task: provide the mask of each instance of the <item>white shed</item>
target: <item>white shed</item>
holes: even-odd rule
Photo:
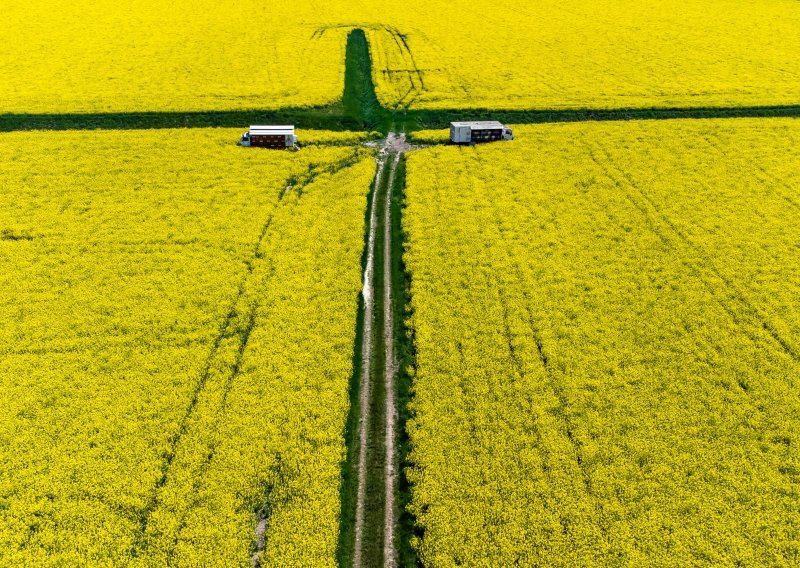
[[[297,142],[297,138],[295,134],[295,127],[291,125],[253,125],[248,132],[244,133],[241,138],[241,145],[246,146],[261,147],[281,149],[294,147]]]
[[[450,142],[454,144],[472,144],[514,139],[512,129],[497,121],[472,121],[470,122],[452,122],[450,126]]]

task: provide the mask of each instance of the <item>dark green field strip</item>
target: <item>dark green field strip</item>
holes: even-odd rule
[[[302,129],[341,131],[375,130],[389,132],[388,111],[364,103],[364,98],[354,97],[347,106],[336,105],[303,109],[298,108],[270,111],[170,112],[91,114],[0,114],[0,132],[35,130],[130,130],[184,128],[234,127],[245,128],[251,124],[290,123]],[[482,109],[456,110],[410,110],[399,112],[395,117],[396,124],[402,124],[406,132],[421,130],[446,128],[452,120],[497,120],[510,124],[529,124],[604,121],[771,117],[800,118],[800,105],[716,108],[638,108],[599,110],[590,109],[568,110],[523,110],[517,111]],[[357,110],[358,117],[349,113]]]
[[[290,123],[294,124],[299,128],[339,131],[360,129],[360,124],[355,120],[345,115],[342,106],[337,104],[326,107],[294,108],[270,111],[172,112],[111,113],[73,114],[0,114],[0,132],[27,130],[85,130],[100,129],[123,130],[182,128],[235,127],[245,128],[251,124]]]
[[[403,113],[402,118],[408,131],[445,128],[453,121],[484,120],[497,120],[509,124],[526,124],[603,121],[687,119],[731,118],[786,117],[800,117],[800,104],[787,106],[767,106],[712,108],[640,108],[614,109],[540,110],[520,110],[516,111],[483,109],[457,110],[410,110]]]
[[[372,77],[372,60],[367,39],[363,30],[357,29],[349,32],[346,53],[344,92],[342,102],[346,114],[358,123],[366,130],[381,127],[387,120],[389,112],[382,108],[376,94],[374,83]]]

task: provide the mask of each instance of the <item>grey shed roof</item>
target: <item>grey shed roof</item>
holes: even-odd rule
[[[250,135],[295,135],[295,127],[292,125],[252,125],[250,128]]]
[[[469,121],[465,122],[451,122],[451,126],[456,127],[470,127],[476,129],[500,129],[504,128],[504,125],[497,121]]]

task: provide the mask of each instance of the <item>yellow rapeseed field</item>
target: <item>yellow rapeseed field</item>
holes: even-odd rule
[[[238,131],[197,129],[136,132],[34,132],[0,134],[0,409],[0,566],[204,565],[223,566],[246,563],[257,548],[255,528],[261,515],[268,514],[267,559],[261,565],[332,565],[338,532],[339,483],[360,278],[366,196],[375,168],[371,153],[357,147],[308,147],[294,153],[237,148]],[[305,141],[342,143],[342,135],[299,133]]]
[[[237,147],[241,129],[0,132],[0,566],[273,566],[332,567],[348,553],[417,559],[424,566],[662,567],[717,566],[800,567],[800,304],[800,119],[737,119],[516,126],[516,141],[473,148],[442,147],[414,151],[400,167],[401,138],[390,137],[379,158],[386,193],[407,182],[406,209],[395,190],[376,226],[388,241],[365,253],[365,211],[379,148],[359,132],[301,132],[298,152]],[[793,107],[800,105],[800,2],[793,0],[422,1],[158,0],[4,0],[0,15],[0,129],[113,125],[122,129],[169,123],[230,124],[258,109],[335,123],[343,112],[379,116],[367,80],[337,105],[365,68],[346,41],[355,28],[367,34],[376,94],[385,109],[435,111],[392,115],[411,125],[478,109],[513,110]],[[407,330],[389,325],[406,292],[402,265],[411,277]],[[384,526],[360,530],[349,509],[387,515]],[[362,296],[374,309],[358,313],[363,261],[373,279]],[[365,433],[367,454],[353,445],[347,469],[345,435]],[[368,371],[352,394],[354,352]],[[447,132],[416,132],[417,141],[441,144]],[[349,416],[353,395],[361,395],[370,414]],[[412,377],[394,371],[398,358]],[[193,112],[203,117],[161,116]]]
[[[264,109],[328,104],[342,96],[346,34],[356,27],[367,31],[375,64],[373,72],[381,102],[387,107],[530,109],[795,105],[800,98],[800,4],[795,0],[737,1],[733,0],[655,1],[602,0],[590,3],[574,0],[537,2],[422,0],[394,3],[362,1],[305,2],[245,0],[134,1],[78,0],[56,6],[45,0],[5,0],[0,21],[0,113],[58,113]]]
[[[588,2],[577,0],[524,2],[500,0],[461,1],[445,0],[413,0],[392,5],[362,3],[370,9],[364,19],[376,25],[368,30],[377,64],[374,70],[379,95],[386,106],[397,104],[428,108],[578,109],[582,108],[714,107],[795,104],[800,103],[800,4],[795,0],[772,0],[752,2],[729,0],[654,0],[603,0]]]
[[[406,231],[417,361],[410,423],[412,508],[422,532],[415,545],[425,566],[752,566],[789,567],[798,565],[800,454],[800,403],[797,392],[800,369],[800,266],[797,247],[800,240],[800,121],[788,119],[741,119],[551,125],[516,127],[517,141],[476,148],[437,148],[412,154],[408,160]]]
[[[340,99],[343,85],[345,35],[331,34],[310,40],[316,29],[314,3],[266,2],[255,0],[180,0],[168,2],[157,0],[80,0],[56,5],[46,0],[3,2],[0,35],[4,39],[0,52],[0,113],[73,113],[141,111],[192,111],[246,109],[267,109],[325,104]]]

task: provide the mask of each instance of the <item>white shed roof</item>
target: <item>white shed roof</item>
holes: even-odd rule
[[[504,128],[504,125],[497,121],[469,121],[465,122],[452,122],[450,126],[457,127],[470,127],[476,129],[500,129]]]
[[[295,127],[292,125],[251,125],[250,130],[250,135],[295,135]]]

